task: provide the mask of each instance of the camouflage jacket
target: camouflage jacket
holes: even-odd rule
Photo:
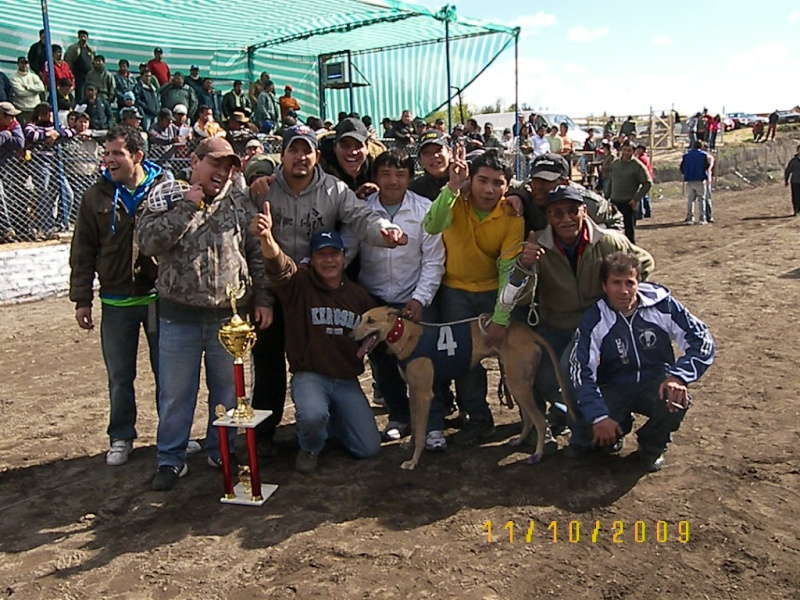
[[[273,303],[258,238],[250,233],[248,227],[254,213],[252,203],[244,193],[233,190],[230,182],[216,198],[207,198],[204,208],[199,209],[190,201],[180,201],[170,210],[163,212],[145,211],[136,226],[136,237],[142,251],[157,258],[159,267],[157,285],[159,297],[173,302],[198,308],[223,308],[228,305],[226,285],[247,282],[247,293],[240,303],[243,307],[252,296],[255,306],[271,307]]]

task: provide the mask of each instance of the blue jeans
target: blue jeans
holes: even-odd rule
[[[617,422],[625,435],[631,431],[633,423],[632,413],[638,413],[649,417],[648,421],[638,429],[637,434],[640,451],[647,454],[659,455],[664,452],[671,441],[673,432],[678,430],[686,411],[669,412],[666,403],[658,397],[658,390],[662,380],[653,380],[630,385],[601,385],[600,391],[607,406],[610,418]],[[593,435],[592,424],[588,423],[578,413],[578,421],[570,421],[571,433],[570,446],[590,446]]]
[[[233,370],[233,358],[216,338],[219,328],[227,319],[208,322],[185,322],[161,318],[159,336],[160,389],[158,398],[159,412],[159,421],[157,437],[157,455],[158,465],[181,466],[185,463],[186,449],[189,440],[199,388],[201,360],[204,360],[208,393],[208,419],[206,443],[206,454],[218,460],[220,442],[216,428],[210,424],[216,419],[214,409],[219,403],[227,409],[235,407],[236,403]],[[229,448],[235,436],[236,429],[227,427]]]
[[[441,317],[443,322],[448,322],[477,317],[483,313],[493,313],[497,294],[495,290],[484,292],[472,292],[441,286],[437,298]],[[467,373],[455,380],[457,397],[460,406],[464,408],[472,421],[493,421],[492,413],[486,400],[487,392],[487,378],[485,370],[479,363]]]
[[[334,379],[320,374],[309,372],[300,372],[294,374],[291,380],[291,394],[295,407],[299,447],[304,451],[320,453],[329,437],[338,442],[357,458],[368,458],[376,456],[380,450],[380,437],[372,411],[357,379]]]
[[[408,391],[406,383],[399,371],[399,367],[396,357],[389,352],[385,344],[380,344],[369,356],[374,378],[377,386],[384,398],[389,414],[389,420],[401,423],[410,423],[410,413]],[[428,418],[427,431],[444,430],[444,403],[442,399],[442,389],[444,385],[434,385],[434,397],[432,401]],[[423,309],[422,321],[427,322],[435,322],[437,318],[436,311],[430,306]],[[388,304],[393,308],[401,309],[404,304]]]
[[[137,374],[137,358],[140,327],[144,328],[149,348],[149,357],[156,384],[156,399],[159,393],[158,372],[158,326],[155,301],[151,305],[120,307],[103,304],[100,328],[101,349],[107,372],[110,398],[110,417],[107,432],[111,439],[131,440],[137,437],[135,426],[137,415],[135,399],[134,381]]]

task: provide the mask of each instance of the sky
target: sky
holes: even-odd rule
[[[656,112],[674,107],[682,114],[707,108],[712,112],[770,112],[775,109],[787,109],[800,104],[800,2],[796,0],[670,0],[602,0],[551,1],[505,0],[501,3],[482,0],[454,0],[460,16],[522,28],[519,47],[520,101],[538,110],[563,113],[576,117],[606,114],[624,115],[649,113],[651,105]],[[469,105],[490,105],[501,99],[505,108],[514,101],[514,57],[512,48],[503,53],[463,94]],[[443,1],[416,0],[417,4],[440,9]]]

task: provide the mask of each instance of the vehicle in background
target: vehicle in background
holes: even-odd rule
[[[800,123],[800,112],[793,110],[789,110],[785,111],[778,111],[778,124],[796,123]]]
[[[736,113],[728,113],[725,118],[733,120],[734,125],[734,129],[746,128],[747,127],[752,127],[755,122],[760,121],[764,123],[768,123],[768,118],[759,116],[749,113],[742,113],[738,112]]]
[[[563,123],[567,123],[568,134],[573,143],[574,148],[578,149],[582,148],[589,134],[579,128],[569,116],[563,114],[549,113],[536,113],[535,126],[537,129],[543,124],[547,130],[553,126],[559,126]]]

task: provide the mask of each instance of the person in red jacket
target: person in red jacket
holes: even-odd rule
[[[67,62],[62,60],[62,46],[54,44],[52,48],[55,78],[56,83],[62,79],[69,79],[73,87],[75,86],[75,78],[69,65]],[[49,66],[47,62],[45,62],[41,73],[42,79],[47,89],[49,89]]]
[[[147,63],[147,67],[158,82],[161,87],[171,80],[170,70],[168,64],[162,60],[163,51],[159,46],[154,49],[154,58]]]

